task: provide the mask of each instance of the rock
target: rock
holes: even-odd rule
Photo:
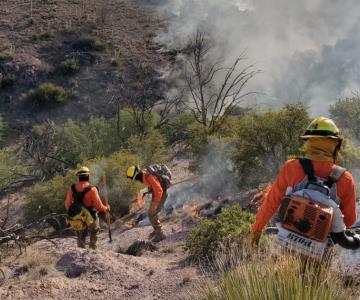
[[[74,278],[78,277],[86,271],[86,266],[77,252],[67,252],[62,256],[58,262],[57,261],[56,267],[59,271],[64,272],[65,276],[69,278]]]
[[[136,240],[134,243],[129,246],[125,253],[129,255],[137,256],[141,256],[141,255],[144,250],[157,251],[158,249],[151,241],[141,240]]]

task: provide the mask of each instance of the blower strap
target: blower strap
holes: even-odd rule
[[[330,188],[339,180],[346,170],[346,169],[337,165],[335,167],[330,174],[327,180],[324,184],[325,185]],[[313,165],[311,160],[303,158],[300,158],[299,161],[305,173],[308,177],[309,182],[316,182],[317,180],[314,174],[314,170]]]

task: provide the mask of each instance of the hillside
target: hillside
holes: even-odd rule
[[[147,74],[152,80],[148,95],[154,102],[161,97],[161,86],[158,76],[158,69],[166,63],[166,57],[158,52],[159,46],[152,43],[152,39],[161,25],[152,7],[132,1],[58,0],[36,0],[32,1],[12,0],[3,0],[0,7],[0,109],[9,124],[24,123],[39,123],[46,119],[61,121],[69,119],[84,120],[97,115],[111,116],[122,106],[127,94],[132,91],[132,87]],[[43,83],[52,83],[64,88],[67,100],[50,103],[37,103],[29,97],[31,91]]]

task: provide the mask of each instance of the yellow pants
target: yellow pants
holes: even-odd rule
[[[164,192],[163,196],[160,201],[161,202],[156,202],[152,200],[151,205],[148,211],[148,216],[151,224],[154,229],[154,231],[161,231],[161,223],[158,217],[158,215],[162,208],[168,196],[166,192]]]
[[[97,234],[100,228],[99,223],[99,218],[96,216],[93,223],[86,228],[85,230],[75,232],[77,233],[77,243],[78,247],[83,248],[87,247],[86,246],[86,238],[89,233],[90,237],[90,242],[89,247],[96,250]]]

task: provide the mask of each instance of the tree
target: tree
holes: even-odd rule
[[[291,156],[298,156],[302,154],[301,149],[303,143],[300,137],[304,132],[310,121],[306,108],[301,105],[287,105],[278,111],[259,112],[253,113],[240,119],[239,122],[235,142],[235,149],[233,158],[241,183],[245,185],[256,186],[274,179],[276,173],[284,162]]]
[[[241,103],[246,97],[253,93],[244,91],[247,84],[259,71],[254,69],[254,65],[249,65],[240,68],[241,63],[245,60],[244,52],[234,61],[230,67],[224,67],[221,60],[214,60],[211,55],[212,45],[205,33],[198,30],[194,38],[191,39],[187,48],[187,52],[185,66],[185,78],[191,101],[187,103],[187,107],[193,114],[195,119],[207,130],[209,134],[215,133],[221,126],[226,117],[231,114],[235,107]]]
[[[360,141],[360,99],[359,95],[354,97],[350,98],[339,99],[335,104],[330,106],[329,112],[331,117],[339,127],[347,131],[354,137]]]
[[[47,120],[44,124],[35,126],[30,129],[25,126],[20,126],[17,128],[20,132],[22,136],[19,151],[22,156],[23,160],[29,164],[29,168],[32,174],[42,180],[52,178],[57,173],[65,173],[70,168],[74,167],[74,162],[64,161],[63,156],[62,147],[57,144],[57,131],[54,123]]]

